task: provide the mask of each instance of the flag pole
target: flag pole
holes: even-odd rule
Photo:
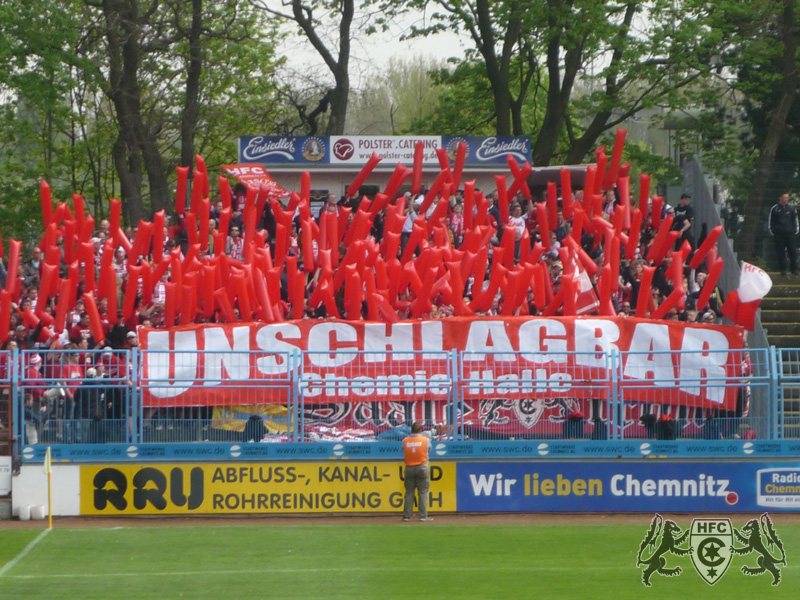
[[[46,450],[44,465],[44,471],[47,477],[48,501],[48,529],[52,529],[52,488],[51,483],[52,477],[51,454],[51,448],[49,445]]]

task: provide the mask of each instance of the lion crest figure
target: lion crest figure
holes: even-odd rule
[[[757,567],[747,566],[741,566],[741,572],[752,577],[769,572],[773,578],[772,585],[777,586],[781,580],[781,572],[778,565],[786,566],[786,557],[782,542],[778,537],[768,514],[764,513],[757,519],[751,519],[739,530],[734,529],[734,535],[737,541],[746,545],[739,548],[732,546],[731,552],[738,555],[746,555],[754,552],[758,553]],[[772,553],[777,550],[777,557]]]
[[[690,530],[682,531],[675,522],[663,518],[660,514],[656,514],[651,522],[648,532],[640,545],[637,557],[637,567],[641,566],[645,567],[642,573],[642,581],[645,586],[651,587],[650,578],[655,573],[670,577],[679,575],[682,571],[680,566],[668,568],[666,556],[670,553],[681,557],[691,552],[691,548],[683,549],[679,547],[689,538]]]

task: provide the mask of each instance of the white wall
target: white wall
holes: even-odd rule
[[[54,465],[52,469],[52,515],[57,516],[80,516],[80,467],[76,465]],[[48,503],[47,478],[41,464],[35,465],[22,465],[19,475],[12,477],[12,516],[18,516],[20,505],[44,505],[46,509]]]
[[[359,170],[351,168],[347,170],[323,170],[311,171],[311,190],[317,190],[326,189],[340,197],[357,174]],[[496,170],[465,170],[462,176],[462,190],[464,182],[475,178],[477,187],[485,194],[496,190],[494,175],[499,174],[508,175],[508,170],[498,165]],[[270,170],[269,172],[280,186],[289,191],[299,192],[302,171],[290,170],[283,171],[277,170]],[[383,191],[394,169],[394,164],[390,170],[375,170],[366,181],[366,185],[376,185]],[[433,184],[436,173],[424,173],[422,182],[427,188]],[[410,175],[406,180],[405,185],[410,187],[411,179]],[[510,182],[510,177],[506,180]]]

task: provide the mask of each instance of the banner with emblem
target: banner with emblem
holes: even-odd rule
[[[733,554],[731,550],[733,546],[733,528],[730,519],[697,518],[693,520],[691,526],[690,540],[691,556],[692,563],[700,576],[708,585],[713,585],[721,579],[730,565]]]
[[[258,188],[265,187],[268,191],[268,197],[281,198],[289,196],[289,192],[279,186],[265,168],[261,164],[253,163],[241,163],[232,165],[221,165],[222,170],[236,178],[241,183]]]
[[[266,165],[283,165],[314,166],[324,168],[349,165],[355,167],[364,166],[374,153],[383,159],[382,167],[392,167],[398,162],[408,165],[413,164],[415,148],[419,141],[423,144],[423,166],[440,166],[437,149],[445,149],[452,167],[455,163],[459,143],[465,143],[465,167],[475,167],[507,164],[509,156],[519,164],[531,161],[531,143],[529,137],[497,136],[486,137],[468,136],[284,136],[254,135],[240,137],[238,158],[240,163],[258,163]]]

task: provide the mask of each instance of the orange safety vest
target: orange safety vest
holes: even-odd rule
[[[406,466],[418,466],[428,462],[428,437],[420,435],[412,435],[404,438],[403,442],[404,460]]]

